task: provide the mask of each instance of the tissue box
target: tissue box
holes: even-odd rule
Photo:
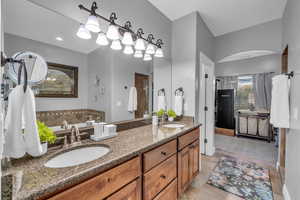
[[[104,125],[104,135],[107,136],[112,135],[116,135],[117,126],[112,124],[108,125]]]

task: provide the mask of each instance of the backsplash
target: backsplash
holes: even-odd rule
[[[88,109],[77,109],[75,110],[66,110],[46,111],[41,111],[37,112],[37,119],[40,121],[44,122],[47,126],[51,127],[52,126],[61,126],[64,120],[65,120],[70,124],[82,123],[87,121],[90,120],[105,121],[105,112]]]

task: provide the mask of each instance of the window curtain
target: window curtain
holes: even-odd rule
[[[255,99],[255,105],[256,109],[259,109],[270,110],[271,104],[271,99],[272,81],[273,73],[264,73],[262,74],[255,74],[253,77],[253,88]]]

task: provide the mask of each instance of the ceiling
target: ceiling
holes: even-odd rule
[[[278,19],[282,17],[287,0],[186,0],[182,1],[166,0],[148,0],[171,20],[175,20],[190,13],[194,11],[198,11],[209,28],[214,35],[217,36],[232,32],[253,26],[273,20]]]
[[[100,47],[95,43],[96,38],[96,34],[92,34],[93,39],[87,40],[79,39],[76,35],[80,22],[71,18],[38,5],[27,0],[8,0],[4,2],[4,32],[45,43],[57,46],[86,54]],[[56,40],[56,37],[61,37],[63,41]],[[77,6],[77,2],[73,2],[74,6],[78,10]],[[85,16],[81,18],[85,18]],[[20,8],[22,9],[15,9]]]

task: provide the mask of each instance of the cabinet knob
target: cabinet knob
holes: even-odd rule
[[[161,152],[162,155],[166,156],[168,154],[165,152]]]
[[[108,183],[111,182],[111,178],[107,178],[107,181]]]
[[[166,176],[164,175],[159,176],[163,179],[166,179]]]

